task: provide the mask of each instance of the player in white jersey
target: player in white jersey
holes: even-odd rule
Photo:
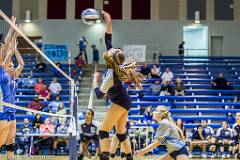
[[[165,154],[158,159],[159,160],[188,160],[189,153],[187,149],[185,141],[183,139],[184,137],[182,132],[181,131],[171,119],[170,115],[169,117],[169,112],[167,107],[163,106],[158,106],[156,110],[153,115],[154,119],[158,122],[159,125],[156,133],[155,140],[152,144],[149,145],[145,148],[136,152],[135,155],[138,156],[142,156],[146,154],[148,152],[159,146],[161,142],[165,142],[167,149],[168,153]]]

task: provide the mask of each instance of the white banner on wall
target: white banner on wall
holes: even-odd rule
[[[137,62],[145,62],[146,58],[146,45],[124,45],[123,48],[123,50],[125,54],[126,60],[129,61],[133,60]]]

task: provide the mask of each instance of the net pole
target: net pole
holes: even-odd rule
[[[73,135],[73,133],[70,133],[69,142],[69,160],[76,160],[77,154],[77,144],[76,135]],[[75,122],[75,126],[76,128],[78,123],[77,119],[78,121],[77,115],[77,111],[78,99],[77,95],[74,96],[73,107],[73,117],[74,117],[76,121]]]

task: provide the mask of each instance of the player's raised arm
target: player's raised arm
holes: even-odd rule
[[[112,29],[111,18],[110,14],[104,11],[102,11],[102,13],[104,17],[106,25],[105,35],[105,39],[106,49],[108,50],[112,48]]]
[[[109,13],[105,11],[102,11],[102,13],[104,17],[106,25],[106,31],[105,32],[109,34],[112,34],[112,30],[111,17]]]
[[[17,46],[16,44],[15,53],[14,51],[17,61],[18,65],[14,72],[14,79],[17,79],[22,72],[24,66],[24,62],[22,57],[20,53],[17,48]]]

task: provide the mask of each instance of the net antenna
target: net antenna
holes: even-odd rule
[[[66,78],[70,81],[70,113],[72,117],[74,117],[74,121],[71,117],[70,125],[72,126],[72,131],[73,131],[71,135],[76,139],[76,117],[77,116],[73,116],[77,114],[73,111],[77,108],[73,108],[76,106],[77,100],[75,93],[75,85],[74,80],[70,77],[63,71],[58,67],[56,66],[54,62],[45,55],[43,51],[38,48],[21,30],[16,26],[4,12],[0,9],[0,17],[2,17],[13,29],[29,43],[37,52],[38,53],[46,60],[56,69]],[[71,155],[71,154],[75,154],[70,152],[70,157],[71,160],[74,159],[75,155]],[[75,142],[72,143],[76,143],[76,140]],[[71,149],[74,150],[76,149]],[[73,137],[72,139],[74,139]]]

